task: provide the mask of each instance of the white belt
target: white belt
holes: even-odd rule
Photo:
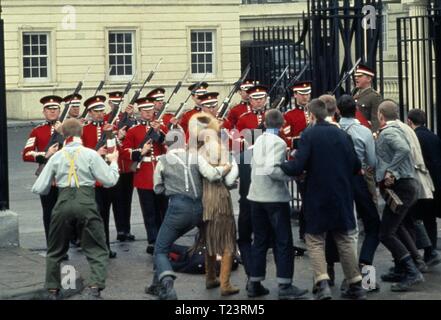
[[[146,157],[148,156],[145,156],[142,158],[142,162],[151,162],[155,160],[155,158],[150,156]]]

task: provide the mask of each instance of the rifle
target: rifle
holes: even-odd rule
[[[354,73],[355,70],[361,62],[361,58],[359,58],[351,69],[343,74],[343,76],[340,80],[337,85],[332,92],[333,96],[335,93],[340,87],[348,78],[350,76]]]
[[[162,62],[163,58],[160,58],[159,62],[157,64],[154,69],[150,71],[149,75],[147,77],[139,90],[136,90],[134,95],[131,100],[130,99],[129,105],[134,105],[136,101],[147,83],[150,82],[159,66]],[[127,112],[124,112],[118,126],[118,129],[120,129],[126,125],[128,119],[128,115]]]
[[[265,111],[269,105],[270,107],[270,96],[273,91],[277,86],[284,76],[288,70],[289,68],[289,64],[288,64],[280,75],[276,80],[270,89],[267,94],[268,97],[267,102],[264,108],[265,108]]]
[[[217,118],[221,120],[223,120],[227,114],[229,110],[229,106],[232,98],[233,96],[238,90],[240,86],[246,78],[248,75],[251,69],[251,64],[249,63],[239,79],[234,85],[232,89],[228,95],[223,102],[217,113]]]
[[[293,78],[291,79],[285,87],[284,91],[284,96],[283,96],[275,107],[275,109],[280,110],[281,107],[284,103],[286,99],[287,91],[291,87],[297,82],[298,82],[307,69],[309,65],[309,63],[306,63],[299,73]]]
[[[117,106],[114,106],[109,115],[108,121],[112,126],[117,118],[117,116],[120,112],[121,106],[122,100],[123,102],[124,97],[129,91],[131,89],[132,83],[136,75],[136,71],[131,79],[127,84],[124,90],[120,100],[118,102]],[[99,150],[101,147],[105,145],[107,140],[113,138],[111,134],[102,134],[96,145],[95,150]]]
[[[183,77],[176,85],[173,91],[166,102],[163,107],[159,113],[157,117],[157,120],[161,120],[165,113],[168,107],[173,96],[177,94],[177,93],[180,89],[184,80],[185,80],[188,74],[189,70],[188,68],[186,71],[186,72]],[[150,130],[152,129],[151,127]]]
[[[181,102],[174,115],[174,118],[178,119],[181,117],[186,105],[186,104],[192,95],[191,91],[190,93],[187,97],[184,102]],[[205,78],[207,74],[206,72],[205,74],[201,80],[197,82],[196,87],[199,87],[201,83],[202,83]]]
[[[111,70],[112,70],[113,66],[111,66],[105,76],[104,80],[101,80],[98,86],[95,91],[94,95],[92,96],[96,96],[97,95],[99,91],[101,91],[104,85],[108,74],[110,74]],[[83,112],[80,117],[81,119],[86,117],[88,111],[86,107],[83,111]]]

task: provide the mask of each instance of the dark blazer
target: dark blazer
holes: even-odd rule
[[[306,188],[304,200],[305,232],[312,234],[319,234],[333,230],[342,232],[352,230],[356,227],[353,205],[353,177],[361,170],[361,164],[355,152],[352,140],[348,134],[334,125],[327,122],[318,122],[317,124],[307,129],[302,133],[298,149],[295,154],[294,159],[281,165],[282,170],[288,175],[297,176],[306,171]]]
[[[420,143],[424,161],[427,168],[432,178],[435,188],[436,196],[440,197],[441,189],[441,139],[427,128],[426,126],[416,127],[415,132]]]

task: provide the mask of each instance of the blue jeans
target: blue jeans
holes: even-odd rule
[[[169,199],[169,205],[163,222],[161,226],[155,243],[154,256],[155,271],[159,280],[166,276],[176,277],[168,258],[168,255],[174,242],[183,235],[201,223],[203,210],[201,199],[195,200],[182,195],[172,195]]]
[[[274,244],[274,251],[277,275],[277,280],[279,284],[291,284],[294,271],[294,252],[290,216],[290,207],[288,202],[284,203],[264,203],[251,201],[251,213],[254,236],[251,253],[252,262],[250,281],[261,281],[265,279],[267,250]]]

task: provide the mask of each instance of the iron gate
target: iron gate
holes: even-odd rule
[[[397,46],[398,68],[399,102],[401,119],[405,120],[407,113],[410,109],[417,108],[424,110],[427,116],[427,126],[432,130],[438,133],[441,125],[441,115],[438,100],[441,95],[441,31],[441,1],[434,1],[428,6],[426,15],[400,18],[397,19]]]

